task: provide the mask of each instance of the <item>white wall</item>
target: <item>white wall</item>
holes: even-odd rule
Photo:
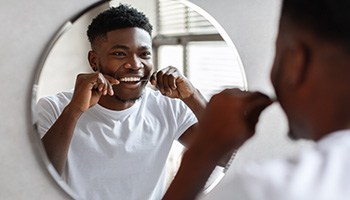
[[[1,113],[0,118],[0,199],[48,199],[52,200],[59,199],[68,199],[68,197],[51,177],[42,161],[39,149],[39,143],[32,130],[30,119],[31,111],[30,112],[31,90],[35,70],[42,52],[46,45],[54,34],[63,23],[65,21],[76,13],[94,2],[93,0],[83,0],[77,1],[63,0],[57,1],[35,0],[2,0],[0,3],[0,17],[1,21],[0,40],[0,67],[1,71],[0,75],[1,79],[0,89],[2,98],[0,106]]]
[[[0,17],[2,21],[2,27],[0,31],[0,56],[1,82],[0,87],[2,102],[0,106],[1,113],[0,118],[0,199],[69,199],[49,174],[42,159],[42,148],[36,135],[32,129],[30,118],[31,113],[30,106],[32,92],[31,91],[36,69],[42,53],[51,38],[63,23],[76,13],[96,1],[93,0],[83,0],[77,1],[63,0],[57,1],[35,0],[1,0],[0,5]],[[217,1],[191,0],[206,10],[217,19],[220,24],[224,27],[235,44],[245,66],[249,87],[254,90],[258,89],[272,94],[272,90],[269,80],[269,72],[274,52],[274,39],[276,34],[279,11],[279,0],[221,0]],[[282,156],[293,153],[301,144],[293,144],[285,139],[286,125],[285,118],[276,104],[268,109],[263,115],[258,128],[257,136],[245,145],[238,154],[237,160],[219,185],[203,199],[229,199],[230,194],[229,183],[235,168],[250,160],[263,159]]]

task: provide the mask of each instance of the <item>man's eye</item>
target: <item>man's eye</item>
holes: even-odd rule
[[[150,58],[151,56],[151,52],[143,52],[141,55],[141,57],[146,58]]]
[[[122,52],[112,52],[113,55],[118,56],[126,56],[126,53]]]

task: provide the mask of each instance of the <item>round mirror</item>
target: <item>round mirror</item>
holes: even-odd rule
[[[94,17],[110,7],[116,7],[123,3],[130,5],[146,15],[153,27],[152,40],[152,57],[155,71],[168,66],[174,66],[191,81],[194,86],[201,92],[205,99],[209,100],[212,95],[228,87],[238,87],[242,89],[247,89],[246,78],[240,58],[234,45],[226,33],[216,21],[202,9],[188,1],[174,0],[150,0],[146,3],[142,0],[133,0],[117,1],[101,1],[84,10],[63,25],[54,37],[44,53],[37,74],[36,83],[33,87],[33,122],[42,138],[45,133],[38,124],[39,115],[36,106],[39,99],[51,97],[65,91],[72,91],[78,74],[83,73],[93,73],[88,60],[88,53],[91,48],[89,41],[86,35],[87,28]],[[147,160],[147,156],[143,156],[139,163],[134,163],[135,166],[127,166],[122,163],[123,159],[115,160],[114,156],[106,155],[103,162],[94,160],[93,151],[104,146],[100,144],[93,146],[88,150],[83,151],[88,155],[80,155],[79,159],[90,159],[94,162],[100,162],[101,169],[99,173],[110,172],[104,168],[111,159],[128,169],[128,174],[119,175],[109,174],[108,178],[99,179],[99,176],[85,171],[84,175],[94,188],[81,188],[87,184],[81,184],[75,178],[76,174],[64,171],[69,167],[82,165],[75,159],[68,159],[62,172],[57,173],[45,154],[44,159],[51,173],[62,187],[74,198],[86,198],[90,191],[97,190],[106,197],[110,191],[105,189],[106,184],[119,184],[134,190],[127,189],[116,196],[140,196],[139,191],[153,191],[154,187],[161,185],[159,194],[151,194],[159,199],[176,173],[185,148],[174,139],[166,152],[166,162],[153,163],[161,171],[155,175],[143,169],[143,165]],[[202,192],[207,193],[221,180],[234,157],[234,154],[228,156],[221,166],[217,166]],[[127,177],[145,176],[152,180],[158,180],[157,186],[145,182],[135,185],[127,185],[132,184]],[[95,199],[95,192],[91,192],[89,198]],[[123,145],[121,141],[111,141],[119,144]],[[71,152],[70,146],[67,152],[68,156]],[[146,87],[153,87],[148,83]],[[75,145],[74,150],[80,147]],[[154,148],[154,143],[149,145]],[[56,123],[50,119],[52,123]]]

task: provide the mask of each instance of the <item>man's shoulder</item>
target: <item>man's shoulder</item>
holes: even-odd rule
[[[63,92],[60,92],[54,95],[45,96],[39,99],[38,103],[39,105],[42,104],[61,105],[65,105],[70,102],[71,99],[73,95],[73,91],[67,91]]]
[[[145,104],[152,107],[156,105],[158,107],[165,107],[169,108],[170,107],[173,109],[178,110],[178,109],[182,110],[183,109],[187,109],[187,107],[185,103],[181,100],[177,98],[171,98],[163,95],[160,91],[152,89],[153,88],[146,88],[145,90],[144,97],[143,99]]]
[[[158,90],[154,89],[150,87],[146,87],[144,91],[144,97],[145,95],[146,99],[155,100],[163,101],[174,102],[182,102],[181,100],[176,98],[172,98],[165,96]]]
[[[147,97],[156,97],[163,96],[159,91],[153,88],[149,87],[145,87],[144,91],[144,95]]]

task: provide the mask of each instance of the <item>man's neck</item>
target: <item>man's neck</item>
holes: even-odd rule
[[[136,100],[123,100],[117,97],[113,96],[102,96],[99,101],[98,104],[108,109],[113,110],[119,111],[124,110],[129,108],[135,104]]]

